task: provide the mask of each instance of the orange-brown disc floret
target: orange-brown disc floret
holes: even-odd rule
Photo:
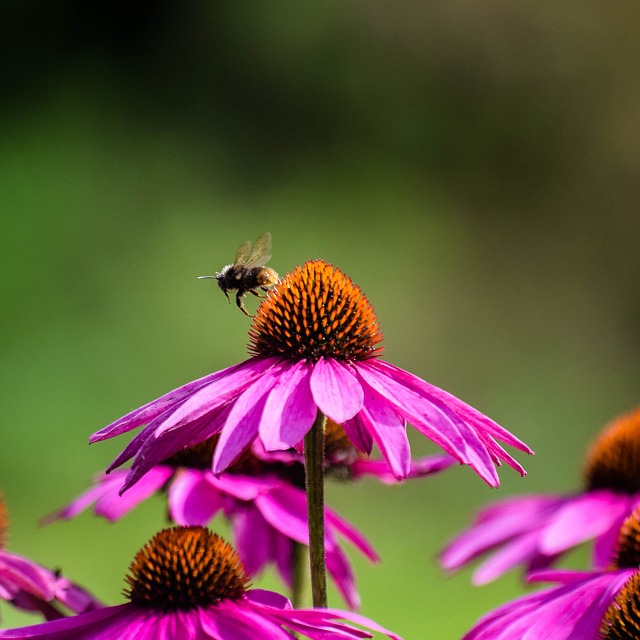
[[[250,581],[235,550],[222,538],[203,527],[174,527],[160,532],[138,552],[130,567],[130,574],[126,579],[130,588],[124,593],[133,604],[165,611],[176,610],[187,610],[216,603],[224,599],[237,599],[243,595]]]
[[[607,489],[623,493],[631,494],[640,491],[640,408],[620,417],[609,424],[591,447],[586,456],[585,471],[587,490]]]
[[[254,318],[250,332],[250,352],[264,357],[279,356],[296,361],[303,360],[314,362],[323,357],[346,361],[363,360],[380,355],[382,334],[373,308],[358,286],[339,269],[321,260],[315,260],[298,267],[283,278],[262,302]]]

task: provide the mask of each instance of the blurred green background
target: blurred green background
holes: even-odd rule
[[[129,442],[126,437],[88,447],[90,433],[167,390],[244,358],[249,323],[210,282],[195,279],[230,262],[239,243],[269,229],[275,238],[272,266],[282,274],[307,259],[321,257],[340,266],[362,287],[376,308],[385,335],[386,359],[454,393],[502,423],[536,450],[526,480],[503,468],[501,490],[492,492],[466,467],[394,488],[367,482],[328,489],[332,505],[366,531],[384,559],[374,568],[355,558],[365,613],[409,639],[458,639],[482,613],[525,590],[515,573],[481,590],[469,585],[469,571],[446,579],[435,564],[435,554],[481,504],[520,492],[567,492],[579,487],[583,449],[605,422],[639,403],[640,92],[637,2],[572,3],[490,0],[274,2],[100,2],[15,0],[0,7],[1,74],[0,162],[3,441],[0,482],[11,513],[10,549],[62,570],[111,604],[120,603],[124,574],[134,553],[164,522],[162,500],[152,500],[116,526],[85,515],[73,522],[38,528],[37,519],[74,497]],[[34,622],[1,606],[3,627]],[[416,455],[434,451],[421,437],[412,437]],[[278,587],[272,575],[259,584]]]

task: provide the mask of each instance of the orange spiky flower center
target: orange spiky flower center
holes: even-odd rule
[[[603,431],[588,451],[585,464],[585,476],[587,490],[607,489],[622,493],[631,494],[640,491],[640,408],[614,420],[605,427]]]
[[[130,588],[124,593],[135,605],[164,611],[187,610],[213,604],[225,599],[239,599],[245,592],[250,580],[236,551],[222,538],[203,527],[174,527],[160,531],[137,554],[130,566],[130,575],[125,578]]]
[[[373,308],[358,286],[339,269],[321,260],[315,260],[306,263],[290,272],[271,290],[258,309],[251,326],[249,351],[254,355],[282,357],[296,361],[303,360],[314,362],[323,357],[346,361],[363,360],[378,356],[381,351],[382,334]]]

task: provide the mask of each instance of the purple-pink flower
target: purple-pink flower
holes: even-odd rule
[[[10,602],[15,607],[25,611],[38,612],[49,620],[61,617],[65,614],[59,609],[60,605],[75,613],[92,610],[102,605],[86,591],[58,573],[48,569],[25,557],[8,551],[4,548],[4,544],[8,523],[4,502],[0,499],[0,599]]]
[[[234,550],[221,538],[202,527],[177,527],[161,531],[138,553],[131,566],[128,582],[128,603],[24,628],[0,631],[0,639],[38,638],[45,640],[251,640],[257,639],[292,640],[295,633],[316,640],[372,638],[372,634],[342,620],[355,623],[398,640],[398,636],[360,615],[333,609],[294,609],[286,598],[273,592],[249,588],[249,578]]]
[[[464,636],[463,640],[631,640],[640,637],[640,621],[638,605],[640,598],[640,509],[636,509],[624,522],[618,533],[615,554],[611,556],[609,570],[586,572],[563,570],[540,571],[530,576],[530,580],[555,582],[559,585],[524,596],[502,606],[486,615]]]
[[[92,505],[96,514],[110,521],[118,520],[141,502],[160,490],[166,491],[169,515],[174,522],[181,525],[207,525],[217,513],[222,513],[231,522],[236,549],[248,573],[255,577],[267,566],[273,563],[287,586],[292,587],[295,544],[309,545],[306,496],[303,488],[304,476],[303,457],[293,451],[268,454],[256,444],[222,475],[214,476],[209,467],[216,437],[200,445],[184,451],[151,469],[138,483],[120,496],[120,491],[125,481],[127,470],[119,470],[96,478],[94,485],[65,507],[45,520],[71,519]],[[340,545],[341,538],[346,539],[374,563],[380,558],[362,533],[326,505],[325,510],[325,545],[327,570],[350,609],[359,609],[360,603],[353,571],[347,556]],[[334,423],[327,423],[326,453],[327,474],[347,478],[357,478],[368,475],[380,478],[384,482],[396,481],[384,460],[367,460],[353,448],[341,429]],[[448,455],[429,456],[411,463],[410,476],[417,477],[432,474],[455,463]]]
[[[470,528],[452,540],[441,554],[441,565],[448,570],[456,570],[482,556],[488,556],[474,572],[472,579],[475,584],[484,584],[498,577],[508,570],[522,564],[528,572],[547,567],[567,551],[584,542],[594,539],[593,562],[596,568],[607,567],[622,522],[640,503],[640,410],[635,410],[611,422],[593,444],[586,457],[585,470],[585,488],[583,492],[570,495],[537,495],[509,498],[486,507],[479,512]]]
[[[133,458],[125,489],[130,487],[152,468],[180,450],[220,434],[220,440],[213,459],[213,472],[222,473],[257,438],[269,452],[299,447],[320,412],[342,426],[353,444],[368,455],[375,443],[397,479],[410,473],[411,458],[406,429],[407,421],[457,461],[471,466],[490,486],[500,484],[495,467],[504,461],[524,476],[524,469],[498,444],[498,440],[527,453],[532,451],[512,434],[481,413],[450,394],[401,369],[379,359],[382,336],[373,308],[357,286],[335,267],[319,260],[305,263],[283,278],[261,303],[250,330],[250,351],[254,356],[241,363],[191,382],[128,414],[91,436],[92,443],[113,437],[146,424],[109,468],[113,469]]]

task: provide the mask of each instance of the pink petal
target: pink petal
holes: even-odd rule
[[[304,362],[299,362],[290,365],[280,374],[269,394],[259,427],[260,439],[267,451],[289,449],[302,440],[313,424],[317,413],[317,409],[310,390],[309,381],[311,374],[311,366]]]
[[[234,403],[222,429],[213,457],[213,471],[217,474],[222,472],[236,460],[258,435],[258,428],[265,404],[268,391],[273,380],[273,372],[269,372],[256,382],[249,386]]]
[[[365,399],[365,405],[359,414],[359,418],[366,427],[390,468],[393,474],[400,479],[405,478],[409,472],[411,461],[411,454],[404,421],[396,412],[383,402],[378,401],[375,394],[367,389]]]
[[[231,518],[234,535],[235,546],[246,570],[252,576],[257,576],[263,570],[266,565],[274,560],[274,549],[277,538],[282,538],[281,534],[277,533],[265,520],[261,513],[253,505],[246,505],[236,510]],[[289,550],[291,553],[291,547],[289,543]],[[288,575],[290,576],[290,569]]]
[[[342,426],[347,436],[353,445],[359,450],[368,455],[371,454],[373,446],[373,440],[366,426],[357,414],[354,418],[343,423]]]
[[[362,408],[364,397],[364,392],[357,378],[348,366],[332,359],[320,358],[313,367],[310,383],[314,401],[320,410],[328,417],[338,424],[342,423],[354,417]]]
[[[172,409],[187,398],[191,394],[205,386],[232,374],[245,367],[245,362],[232,366],[228,368],[205,376],[175,389],[166,394],[127,414],[108,426],[93,434],[90,438],[91,443],[114,437],[141,425],[148,423],[167,411]]]
[[[195,469],[180,469],[169,487],[168,500],[169,510],[171,517],[177,524],[185,526],[205,526],[223,507],[223,499],[219,491],[208,482],[207,477],[210,473]]]
[[[242,397],[247,395],[247,389],[251,388],[255,391],[251,395],[256,396],[256,391],[260,386],[260,381],[279,361],[275,358],[253,358],[244,362],[230,374],[223,377],[197,391],[178,407],[164,423],[158,427],[158,434],[196,419],[218,407],[223,405],[230,401],[235,400],[234,408],[238,403],[250,405],[246,398],[241,402]]]
[[[551,522],[545,529],[541,537],[540,546],[541,550],[548,554],[553,554],[563,552],[572,547],[606,532],[614,522],[618,521],[628,515],[631,504],[629,496],[615,493],[607,490],[601,490],[578,495],[568,502],[555,513]]]

